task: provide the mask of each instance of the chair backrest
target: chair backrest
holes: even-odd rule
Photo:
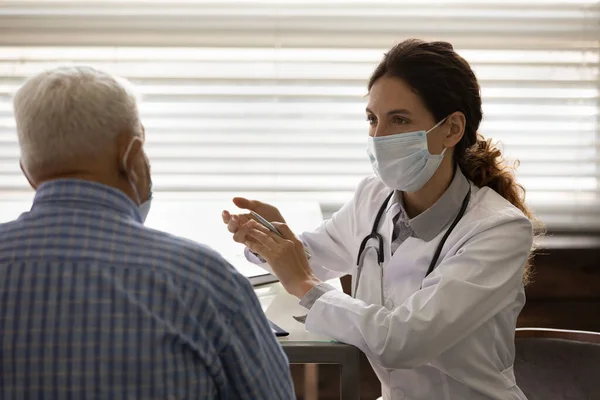
[[[514,368],[517,383],[529,400],[542,400],[562,399],[566,400],[585,399],[600,399],[600,333],[549,329],[541,329],[521,328],[516,330],[516,356]]]

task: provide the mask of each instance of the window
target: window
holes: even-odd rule
[[[347,1],[323,0],[315,1],[131,1],[21,1],[0,3],[0,200],[6,210],[27,204],[32,195],[18,167],[18,151],[10,97],[25,78],[45,68],[67,63],[85,63],[131,79],[144,99],[141,108],[157,197],[176,198],[220,199],[242,194],[264,199],[318,200],[327,216],[349,198],[359,179],[372,172],[365,153],[367,126],[364,116],[366,81],[387,48],[408,37],[448,40],[472,65],[482,85],[485,119],[480,132],[501,142],[510,161],[521,160],[518,176],[528,191],[528,201],[552,230],[600,230],[600,95],[600,7],[597,1],[385,1],[381,0]]]

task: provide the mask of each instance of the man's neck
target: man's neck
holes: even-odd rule
[[[92,172],[85,170],[69,169],[71,170],[66,169],[62,171],[44,175],[36,179],[36,187],[45,182],[60,179],[78,179],[97,183],[112,187],[123,192],[136,203],[135,196],[129,182],[125,179],[118,179],[108,174],[101,174]]]

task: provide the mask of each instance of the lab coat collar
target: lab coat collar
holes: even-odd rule
[[[433,206],[428,209],[414,218],[408,219],[404,210],[402,192],[397,192],[390,203],[390,207],[394,204],[398,203],[401,210],[400,220],[412,229],[416,237],[428,242],[437,237],[448,224],[455,218],[461,207],[464,199],[470,187],[470,183],[459,168],[457,167],[454,177],[449,187]]]

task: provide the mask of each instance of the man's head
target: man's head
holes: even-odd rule
[[[127,81],[109,75],[89,67],[62,67],[41,73],[29,79],[17,92],[14,99],[14,110],[21,153],[21,167],[34,190],[45,181],[61,178],[78,178],[102,183],[122,190],[139,205],[150,197],[150,174],[148,161],[142,148],[144,140],[144,130],[139,118],[136,98]]]

